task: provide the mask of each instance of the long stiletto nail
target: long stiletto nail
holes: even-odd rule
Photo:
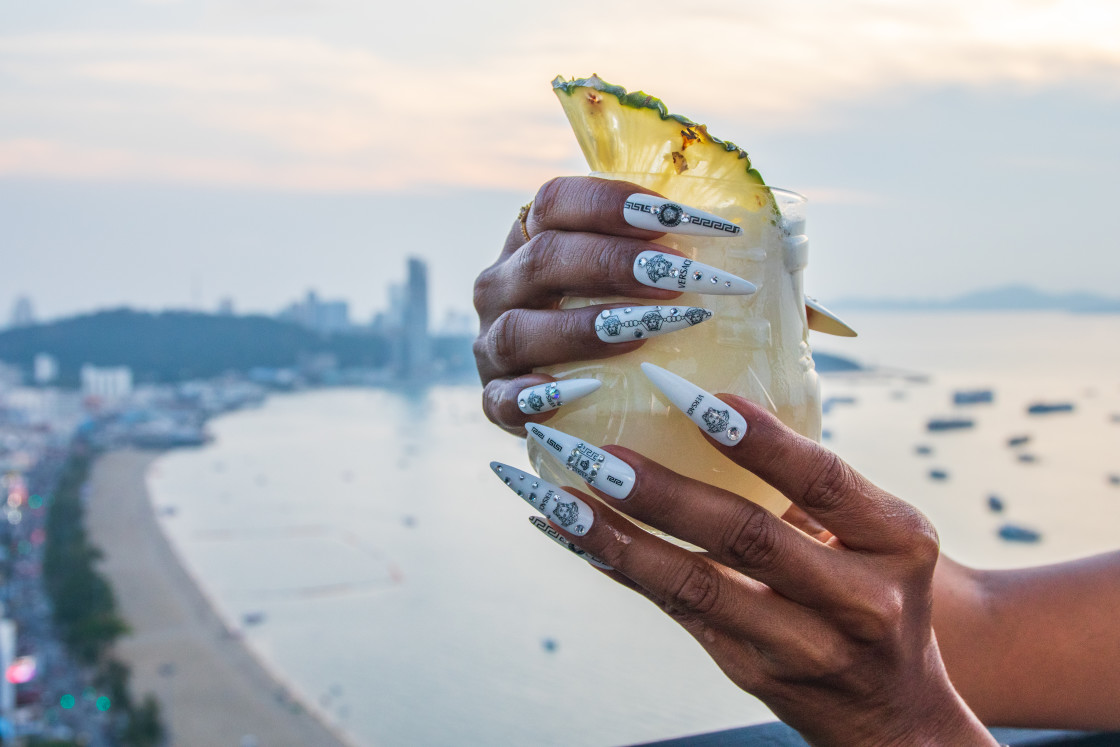
[[[615,569],[604,562],[596,556],[587,552],[568,540],[557,532],[545,519],[537,516],[529,516],[529,520],[532,525],[559,545],[567,549],[577,556],[598,568],[609,571]]]
[[[635,278],[645,286],[711,295],[746,295],[755,293],[757,288],[754,284],[730,273],[688,258],[656,251],[642,251],[636,259],[633,269]]]
[[[641,366],[643,372],[671,403],[683,412],[698,426],[702,428],[714,439],[727,446],[733,446],[739,443],[747,431],[747,424],[742,415],[714,396],[685,379],[664,369],[644,361]]]
[[[587,395],[599,389],[602,383],[598,380],[591,378],[560,380],[537,385],[523,389],[518,395],[517,401],[519,408],[523,413],[531,415],[552,410],[558,408],[564,404]]]
[[[644,306],[628,307],[604,310],[595,318],[595,332],[602,341],[611,343],[624,342],[667,334],[699,324],[712,317],[713,312],[703,307],[667,306]]]
[[[590,508],[586,503],[562,490],[558,487],[536,476],[506,464],[494,461],[490,463],[491,469],[512,490],[548,518],[575,535],[584,535],[591,527],[594,516]]]
[[[708,236],[734,236],[743,232],[740,227],[715,215],[660,197],[636,192],[624,202],[624,220],[632,226],[655,231],[682,234]]]
[[[541,424],[529,423],[527,427],[529,435],[541,444],[547,454],[582,478],[586,483],[619,500],[625,499],[629,494],[637,477],[634,470],[626,463],[614,456],[569,434]]]
[[[822,305],[814,298],[805,296],[808,326],[811,330],[833,335],[847,337],[857,337],[858,333],[831,311]]]

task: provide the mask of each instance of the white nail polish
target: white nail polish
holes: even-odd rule
[[[577,556],[598,568],[609,571],[615,569],[597,557],[583,550],[558,533],[548,521],[538,516],[532,516],[528,519],[532,525],[559,545],[567,549]]]
[[[592,393],[600,388],[601,384],[599,380],[591,378],[561,380],[545,383],[523,389],[518,395],[517,401],[519,408],[523,413],[531,415],[553,410],[568,402],[575,400]]]
[[[806,296],[805,301],[809,329],[815,331],[837,336],[850,337],[858,337],[857,332],[832,312],[821,304],[814,298]]]
[[[624,342],[653,337],[673,332],[699,324],[712,317],[713,312],[703,308],[682,306],[665,305],[661,306],[639,306],[610,309],[602,311],[595,319],[595,332],[602,341],[611,343]]]
[[[636,474],[630,466],[616,457],[571,435],[541,424],[530,423],[526,426],[530,436],[541,444],[544,451],[562,465],[579,475],[585,482],[612,497],[621,500],[628,496],[635,482]]]
[[[730,273],[688,258],[656,251],[642,251],[636,259],[633,268],[635,279],[647,286],[671,290],[711,295],[752,295],[757,289],[754,284]]]
[[[491,469],[512,490],[546,517],[573,534],[582,536],[591,528],[594,516],[589,506],[584,502],[530,472],[526,472],[506,464],[494,461],[490,463]]]
[[[642,193],[635,193],[624,202],[624,220],[632,226],[653,231],[704,236],[734,236],[743,232],[740,227],[713,214],[683,205],[664,198]]]
[[[683,378],[664,369],[644,361],[641,366],[643,372],[671,403],[683,412],[698,426],[703,429],[714,439],[727,446],[736,446],[746,434],[747,424],[743,416],[719,399]]]

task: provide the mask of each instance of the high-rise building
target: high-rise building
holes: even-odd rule
[[[30,326],[35,323],[35,317],[31,300],[26,295],[21,295],[15,300],[11,317],[11,328],[21,327]]]
[[[400,372],[404,377],[424,377],[430,374],[431,359],[431,344],[429,336],[427,264],[421,259],[413,257],[408,259],[408,274],[403,302],[401,345]]]
[[[278,318],[298,324],[312,330],[325,334],[332,334],[349,331],[351,328],[348,303],[344,301],[321,301],[314,291],[309,290],[304,301],[291,304],[279,314]]]

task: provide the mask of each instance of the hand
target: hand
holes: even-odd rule
[[[594,518],[584,535],[564,534],[574,544],[614,567],[609,576],[651,599],[696,638],[733,682],[763,700],[780,718],[817,744],[996,744],[950,684],[931,626],[932,604],[931,580],[939,554],[936,532],[918,510],[873,485],[828,450],[788,429],[765,410],[735,395],[719,397],[746,418],[747,430],[741,441],[731,448],[708,440],[728,458],[774,485],[827,532],[815,539],[737,495],[683,477],[631,451],[617,446],[606,449],[630,465],[638,477],[626,501],[597,492],[602,502],[584,498]],[[638,528],[619,511],[708,551],[706,555],[690,552]]]
[[[497,262],[477,277],[473,298],[482,325],[473,349],[484,388],[484,411],[490,420],[513,433],[524,436],[524,424],[531,419],[540,422],[548,417],[525,415],[517,406],[518,394],[525,388],[554,380],[547,375],[530,373],[537,367],[578,360],[600,359],[636,350],[644,341],[605,343],[594,332],[594,317],[607,306],[596,305],[566,310],[559,309],[562,298],[623,296],[661,302],[678,297],[681,293],[642,285],[633,274],[634,261],[642,251],[655,250],[671,255],[676,252],[649,242],[664,234],[631,226],[623,219],[626,198],[636,193],[655,194],[628,182],[587,177],[554,178],[539,189],[525,223],[531,240],[525,241],[519,221],[513,224]]]

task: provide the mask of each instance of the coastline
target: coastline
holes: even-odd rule
[[[243,738],[252,735],[260,745],[318,745],[340,747],[352,744],[313,715],[226,626],[178,559],[153,514],[146,481],[148,470],[161,453],[128,449],[103,454],[94,462],[88,484],[86,522],[91,541],[104,552],[100,567],[110,581],[122,615],[131,630],[118,644],[117,655],[132,669],[132,695],[138,700],[150,691],[160,702],[161,714],[172,744],[238,745],[251,743]]]

